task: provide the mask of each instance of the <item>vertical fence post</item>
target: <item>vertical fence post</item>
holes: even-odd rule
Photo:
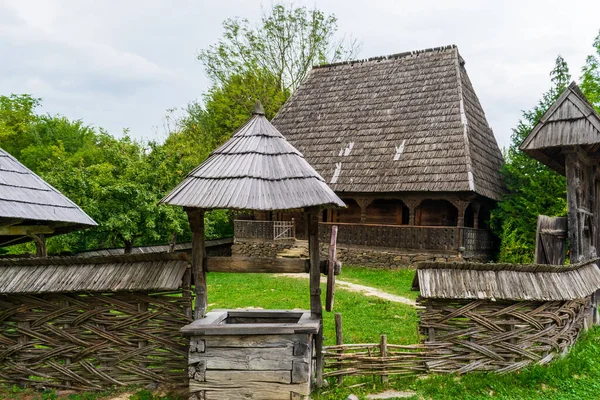
[[[341,313],[335,313],[335,319],[336,341],[336,345],[340,346],[343,345],[342,319]],[[338,384],[343,384],[343,375],[338,375],[337,380]],[[343,370],[342,360],[340,357],[338,360],[339,363],[338,370]],[[341,349],[337,352],[341,355],[343,355],[343,349]]]
[[[68,308],[69,306],[69,301],[67,300],[62,300],[61,299],[60,304],[61,309]],[[64,361],[65,367],[66,369],[71,363],[71,358],[69,357],[65,357]],[[69,328],[71,324],[63,324],[61,329],[65,330]],[[72,383],[70,380],[65,380],[65,384],[67,387],[71,387]]]
[[[138,315],[140,316],[148,311],[148,302],[140,301],[138,304]],[[144,339],[138,341],[138,348],[143,348],[148,346],[148,341]],[[146,362],[140,362],[139,365],[140,368],[145,369],[149,366]],[[148,324],[146,323],[148,322],[143,322],[138,325],[138,329],[143,330],[143,326]],[[147,361],[147,358],[145,354],[143,356]],[[148,296],[148,293],[144,293],[145,296]]]
[[[382,360],[382,364],[385,363],[385,359],[387,358],[387,335],[383,334],[382,333],[380,340],[380,353]],[[384,372],[381,376],[381,381],[384,385],[388,383],[388,376],[385,372],[385,368],[383,371]]]

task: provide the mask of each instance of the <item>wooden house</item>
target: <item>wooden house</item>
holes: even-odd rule
[[[69,232],[73,230],[96,226],[96,222],[85,213],[81,208],[22,164],[16,158],[0,148],[0,247],[32,240],[36,243],[38,256],[46,256],[45,237]]]
[[[503,160],[502,155],[465,69],[465,63],[455,45],[438,48],[315,67],[273,120],[273,124],[303,155],[347,205],[346,209],[329,210],[320,216],[322,224],[339,224],[339,241],[347,244],[433,251],[456,251],[460,246],[475,251],[488,251],[490,243],[487,231],[490,211],[501,197],[504,189],[500,169]],[[265,213],[254,217],[260,220],[285,221],[295,217],[297,238],[303,238],[305,229],[299,215],[291,213]]]

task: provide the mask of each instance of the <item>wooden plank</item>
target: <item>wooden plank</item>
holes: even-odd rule
[[[201,319],[206,314],[207,302],[206,275],[205,261],[206,257],[205,246],[204,217],[204,210],[196,209],[191,210],[187,210],[188,218],[192,232],[192,272],[194,284],[194,290],[196,297],[194,312],[194,319]]]
[[[308,273],[310,264],[308,260],[304,259],[268,258],[241,257],[236,256],[232,257],[209,257],[207,260],[207,272],[224,272],[247,273]]]
[[[322,330],[322,308],[320,282],[320,262],[319,257],[320,251],[318,233],[318,219],[319,207],[314,207],[309,209],[307,215],[309,239],[310,277],[310,295],[311,317],[320,321],[320,326],[314,337],[315,341],[316,365],[315,369],[316,377],[316,386],[320,388],[323,384],[323,360],[322,347],[323,343]]]
[[[535,264],[563,265],[565,261],[566,250],[567,218],[561,217],[552,217],[539,215],[537,223],[535,257]]]
[[[285,384],[265,382],[265,383],[260,382],[248,383],[249,386],[229,388],[207,387],[203,385],[197,385],[190,382],[190,392],[201,390],[205,390],[205,399],[208,400],[275,400],[290,399],[293,392],[306,396],[310,395],[310,389],[308,383],[298,384]]]
[[[292,383],[304,383],[309,382],[310,378],[309,373],[310,369],[309,366],[309,362],[293,361],[292,366],[291,379]]]
[[[207,370],[215,369],[222,370],[283,370],[292,371],[292,361],[295,359],[303,361],[303,357],[297,357],[293,356],[293,347],[286,347],[284,348],[207,348],[204,353],[190,353],[189,358],[189,364],[205,361]]]
[[[306,334],[293,334],[291,335],[257,335],[223,336],[207,336],[204,338],[206,347],[251,347],[255,348],[260,347],[268,348],[277,347],[285,347],[294,346],[295,344],[306,340]]]
[[[31,234],[35,235],[42,234],[50,234],[54,233],[54,228],[49,226],[41,225],[33,225],[29,226],[23,225],[19,225],[15,226],[0,226],[0,235],[5,236],[25,236]]]
[[[309,333],[316,334],[320,329],[320,320],[302,324],[286,323],[269,324],[259,323],[227,324],[211,325],[199,325],[191,324],[182,328],[181,331],[184,335],[189,336],[220,335],[266,335],[270,334],[275,335],[287,334]]]
[[[207,370],[205,375],[206,385],[216,387],[231,387],[233,385],[237,386],[255,382],[264,382],[283,383],[288,384],[292,382],[292,371],[272,370],[251,371],[245,370],[241,371],[235,370]]]

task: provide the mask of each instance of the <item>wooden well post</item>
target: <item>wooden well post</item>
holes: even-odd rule
[[[206,268],[205,230],[204,223],[204,217],[205,211],[202,209],[186,209],[192,233],[192,257],[191,262],[195,296],[196,297],[194,309],[194,318],[199,319],[205,317],[207,306]]]

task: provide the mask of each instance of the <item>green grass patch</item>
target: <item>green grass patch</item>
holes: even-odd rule
[[[344,265],[342,269],[342,273],[339,277],[340,280],[375,287],[383,291],[400,296],[409,298],[414,300],[418,297],[419,293],[411,290],[412,283],[415,273],[415,269],[393,269],[373,268],[358,266],[348,266]]]
[[[249,274],[209,273],[207,277],[207,283],[209,310],[219,308],[241,308],[256,307],[268,309],[309,309],[309,284],[308,279],[282,277],[265,274]],[[380,334],[387,334],[389,343],[403,344],[416,343],[418,339],[416,327],[417,317],[414,307],[390,302],[337,288],[335,298],[334,311],[342,313],[344,339],[345,343],[368,343],[379,342]],[[335,332],[334,313],[324,312],[324,337],[326,345],[335,344]]]

